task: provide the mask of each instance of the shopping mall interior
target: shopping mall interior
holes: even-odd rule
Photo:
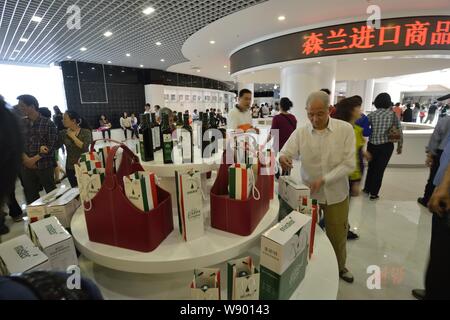
[[[248,300],[371,300],[450,300],[450,0],[194,0],[0,0],[0,277],[0,299],[47,300]],[[81,281],[81,288],[69,284]]]

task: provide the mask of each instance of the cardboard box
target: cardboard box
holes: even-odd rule
[[[305,185],[296,181],[290,176],[281,176],[279,179],[279,184],[278,191],[280,196],[289,206],[295,210],[299,210],[303,202],[303,198],[310,198],[310,189]]]
[[[56,200],[60,197],[65,193],[71,189],[70,187],[66,187],[65,185],[61,185],[60,187],[56,189],[37,200],[31,204],[27,206],[27,215],[31,221],[29,222],[34,222],[39,220],[45,218],[47,214],[47,206]]]
[[[78,265],[78,261],[73,240],[71,236],[60,223],[56,217],[51,217],[39,221],[29,225],[29,235],[35,245],[39,247],[45,254],[48,257],[52,270],[57,271],[66,272],[68,267],[75,265]]]
[[[260,275],[253,263],[253,259],[250,257],[243,258],[234,260],[227,263],[228,300],[259,300],[259,293]]]
[[[204,217],[202,207],[203,209],[203,198],[201,180],[201,174],[197,171],[183,174],[176,171],[175,173],[177,201],[179,228],[181,234],[184,241],[191,241],[199,238],[204,235]]]
[[[80,193],[78,188],[73,188],[64,194],[59,198],[55,201],[49,204],[47,208],[47,213],[52,216],[56,217],[62,225],[62,226],[66,228],[70,228],[70,224],[73,216],[76,211],[81,205],[80,198]]]
[[[279,223],[262,235],[261,246],[261,267],[260,298],[263,300],[288,300],[293,293],[304,279],[308,262],[309,244],[311,225],[311,218],[296,211],[294,211]]]
[[[0,275],[4,275],[4,276],[12,274],[36,271],[44,271],[51,270],[51,266],[48,257],[37,247],[33,243],[26,235],[23,235],[0,244]]]
[[[191,284],[191,298],[194,300],[221,300],[220,277],[220,269],[211,269],[203,268],[194,270],[194,278]]]

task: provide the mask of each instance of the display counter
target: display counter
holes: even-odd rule
[[[74,217],[72,223],[72,230],[77,248],[83,254],[80,258],[80,264],[82,275],[95,281],[106,299],[118,299],[181,300],[190,299],[189,285],[192,280],[194,268],[205,267],[217,267],[221,268],[222,299],[226,299],[226,292],[227,274],[225,261],[236,258],[251,255],[255,260],[256,265],[259,266],[260,242],[260,235],[276,222],[278,207],[278,199],[272,201],[270,210],[252,235],[248,237],[241,237],[207,227],[207,231],[204,237],[190,243],[183,243],[176,229],[153,253],[141,253],[90,242],[88,238],[83,210],[79,210]],[[316,228],[316,233],[314,254],[308,265],[305,278],[291,297],[292,300],[336,300],[338,291],[339,281],[337,261],[331,244],[326,235],[320,228]]]

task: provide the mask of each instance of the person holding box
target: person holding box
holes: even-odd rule
[[[293,169],[293,158],[299,158],[301,164],[301,175],[304,183],[311,188],[311,197],[318,200],[325,214],[326,232],[334,249],[338,261],[339,275],[343,280],[350,283],[354,281],[353,276],[346,267],[346,246],[348,227],[349,199],[349,185],[348,176],[354,171],[356,166],[355,159],[356,155],[355,147],[356,143],[354,131],[352,125],[343,121],[330,118],[330,96],[324,92],[314,92],[308,97],[306,110],[311,123],[303,127],[296,129],[284,146],[280,153],[280,163],[283,169],[287,171]]]

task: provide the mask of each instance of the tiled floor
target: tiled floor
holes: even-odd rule
[[[370,202],[364,195],[351,201],[350,224],[360,235],[360,240],[348,242],[348,267],[353,273],[355,277],[355,283],[350,285],[341,281],[337,299],[412,299],[410,292],[413,288],[422,287],[428,255],[431,229],[431,214],[417,204],[416,199],[423,191],[428,172],[426,168],[414,169],[406,169],[395,168],[387,170],[381,194],[381,199],[377,202]],[[380,290],[368,290],[367,285],[367,279],[371,276],[367,272],[367,268],[374,265],[380,267],[382,281]],[[11,233],[3,237],[3,241],[16,236],[23,232],[23,224],[13,224],[9,218],[8,223],[11,227]],[[23,193],[18,184],[17,197],[19,202],[24,204]],[[108,271],[104,271],[107,278]]]

